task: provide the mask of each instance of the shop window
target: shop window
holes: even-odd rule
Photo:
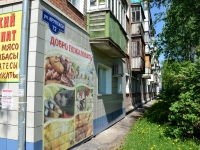
[[[112,77],[112,70],[111,68],[106,66],[102,64],[98,64],[98,94],[111,94]]]

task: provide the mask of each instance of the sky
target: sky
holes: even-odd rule
[[[155,18],[154,14],[161,12],[165,12],[165,8],[163,7],[162,7],[159,9],[156,7],[152,8],[151,9],[151,13],[152,19],[154,22]],[[156,35],[162,32],[162,28],[164,24],[164,22],[160,22],[155,25]],[[164,60],[164,56],[162,53],[159,58],[160,65],[162,64],[160,63]]]

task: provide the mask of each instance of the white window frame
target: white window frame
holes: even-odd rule
[[[97,65],[98,70],[97,72],[98,80],[98,84],[97,82],[98,86],[98,94],[112,94],[112,68],[109,67],[103,64],[99,63]],[[104,74],[105,79],[102,78],[104,77],[99,77],[99,69],[104,69],[105,73],[105,76]],[[99,81],[102,80],[104,81]],[[102,87],[99,87],[100,86]]]
[[[131,16],[131,22],[139,22],[143,19],[140,18],[142,17],[141,14],[142,16],[141,11],[142,11],[140,6],[135,6],[131,8],[131,14],[132,18]],[[136,19],[137,17],[137,12],[139,12],[139,20]],[[133,12],[135,12],[135,16],[135,20],[133,20]],[[139,10],[136,10],[136,8],[139,8]]]
[[[105,0],[105,2],[104,3],[100,3],[100,0],[96,0],[96,5],[91,6],[90,1],[92,0],[87,0],[87,7],[88,5],[87,9],[88,11],[101,9],[104,8],[106,8],[107,2],[107,0]],[[81,0],[79,1],[83,1],[85,0]]]
[[[84,14],[84,0],[68,0],[68,2],[69,2],[79,11],[83,14]],[[74,5],[74,1],[75,3],[78,2],[79,3],[78,6]]]

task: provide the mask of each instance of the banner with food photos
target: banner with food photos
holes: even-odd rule
[[[46,30],[45,49],[45,62],[44,66],[45,70],[44,91],[43,97],[44,103],[44,128],[43,132],[44,138],[43,139],[44,150],[58,150],[65,150],[69,148],[87,138],[93,134],[93,74],[94,70],[93,59],[92,53],[86,50],[86,49],[71,41],[62,33],[56,35],[52,33],[48,27]]]

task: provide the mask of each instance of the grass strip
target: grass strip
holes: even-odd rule
[[[162,101],[158,101],[140,118],[138,120],[131,128],[128,134],[123,143],[118,150],[200,150],[200,140],[196,139],[175,139],[170,137],[165,134],[165,131],[170,127],[167,122],[167,119],[168,107],[166,103]]]

